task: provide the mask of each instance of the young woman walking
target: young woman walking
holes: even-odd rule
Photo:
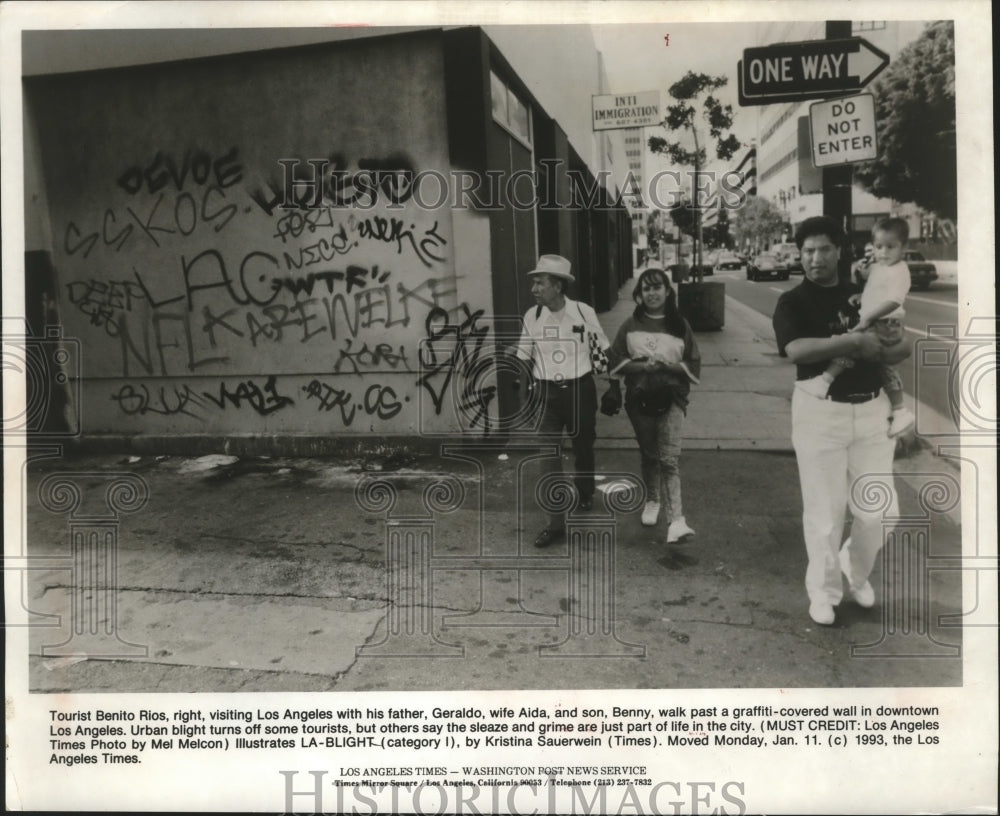
[[[610,375],[623,375],[626,383],[625,408],[632,423],[640,451],[643,480],[646,488],[647,500],[642,515],[642,523],[648,527],[656,524],[664,503],[669,524],[667,538],[668,543],[676,542],[694,535],[683,514],[679,465],[683,426],[691,383],[698,383],[700,374],[700,354],[690,327],[678,311],[676,295],[662,269],[648,268],[641,273],[633,292],[636,309],[619,329],[609,352]]]

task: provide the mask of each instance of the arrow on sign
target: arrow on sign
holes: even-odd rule
[[[888,65],[890,57],[861,38],[851,38],[784,43],[744,50],[744,58],[738,64],[739,101],[741,105],[757,105],[820,98],[857,91],[866,85]]]
[[[862,38],[856,38],[860,41],[858,51],[848,53],[848,73],[851,78],[858,77],[858,88],[864,87],[889,64],[889,57],[884,53],[876,49],[872,45]]]

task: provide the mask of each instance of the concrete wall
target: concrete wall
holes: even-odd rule
[[[463,427],[482,431],[490,395],[489,382],[462,383],[451,348],[461,338],[470,356],[486,355],[488,330],[481,317],[492,313],[486,217],[466,214],[459,248],[450,207],[421,208],[407,184],[373,189],[354,176],[361,169],[449,170],[441,32],[430,33],[171,64],[38,77],[25,81],[25,99],[39,139],[27,149],[40,160],[26,165],[32,242],[50,230],[65,335],[81,341],[83,431],[88,434],[240,436],[447,433]],[[342,196],[355,204],[336,208],[329,188],[321,208],[282,210],[282,159],[296,159],[311,178],[307,159],[326,160],[347,174]],[[434,181],[425,188],[424,203],[435,200]]]

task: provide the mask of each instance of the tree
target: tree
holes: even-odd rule
[[[720,202],[716,222],[710,227],[703,229],[703,238],[710,245],[720,247],[730,248],[732,244],[732,237],[730,233],[730,223],[728,215],[728,211]]]
[[[696,236],[699,223],[698,212],[687,200],[674,206],[669,210],[669,214],[672,221],[682,234],[688,235],[692,237]]]
[[[699,191],[699,174],[707,160],[706,143],[699,130],[701,119],[715,145],[715,153],[718,158],[728,160],[736,153],[741,143],[733,133],[725,134],[732,128],[734,113],[731,105],[724,105],[711,93],[729,83],[727,77],[688,72],[670,87],[668,93],[677,103],[667,107],[667,115],[663,125],[670,133],[682,134],[681,138],[673,141],[654,136],[649,139],[648,146],[652,152],[668,156],[677,165],[693,167],[695,172],[692,178],[692,197],[695,207],[695,252],[696,260],[695,279],[701,281],[701,227]],[[686,137],[691,137],[692,149]]]
[[[916,41],[906,47],[875,84],[876,129],[878,134],[878,159],[855,168],[855,180],[875,195],[915,204],[944,218],[955,219],[957,215],[957,178],[956,159],[954,26],[949,20],[930,24]]]
[[[732,224],[732,232],[739,247],[743,248],[748,244],[753,247],[758,247],[769,242],[774,235],[780,232],[784,223],[784,219],[780,210],[767,199],[756,196],[749,196],[742,208],[738,210]]]

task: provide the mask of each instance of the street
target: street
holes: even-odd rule
[[[957,326],[958,290],[957,281],[950,276],[941,276],[946,279],[933,282],[928,290],[909,293],[905,305],[905,328],[911,342],[919,343],[919,353],[915,352],[908,362],[896,367],[904,382],[906,393],[951,422],[951,410],[949,406],[948,367],[927,365],[927,360],[935,360],[935,352],[953,350],[955,342],[947,339],[928,339],[929,335],[938,338],[961,334],[961,328]],[[793,274],[788,281],[747,281],[744,270],[717,272],[712,278],[726,281],[726,294],[770,319],[780,294],[797,286],[802,280],[802,274]],[[918,417],[918,430],[926,430],[927,418],[926,410],[922,417],[919,404],[915,409]],[[937,433],[947,429],[935,427]],[[921,418],[925,420],[924,426],[919,425]]]

